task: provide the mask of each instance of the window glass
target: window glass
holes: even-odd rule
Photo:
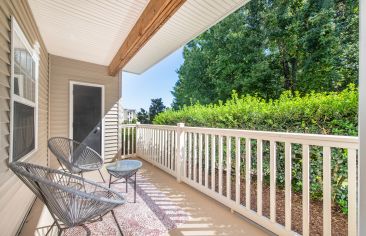
[[[35,141],[34,112],[34,108],[14,101],[14,105],[13,134],[13,161],[17,161],[19,159],[24,156],[35,148]]]
[[[21,41],[17,34],[14,34],[14,78],[16,78],[14,81],[14,94],[22,97],[30,101],[35,102],[35,64],[33,58],[24,45]]]
[[[12,80],[12,118],[11,126],[12,137],[11,144],[11,160],[16,161],[25,156],[36,148],[37,130],[37,107],[36,94],[38,82],[37,75],[37,70],[38,62],[35,61],[34,53],[17,23],[13,18],[12,47],[13,62],[12,69],[13,67]]]

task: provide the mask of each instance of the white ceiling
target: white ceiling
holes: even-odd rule
[[[147,4],[149,0],[32,0],[28,0],[46,46],[49,53],[56,55],[108,66]],[[186,2],[132,59],[122,70],[140,74],[191,40],[246,3],[249,0],[187,0]]]
[[[132,28],[147,4],[149,0],[49,0],[28,0],[46,46],[49,53],[60,56],[94,63],[108,66],[112,59]]]

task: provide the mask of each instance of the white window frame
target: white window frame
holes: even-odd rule
[[[9,162],[13,162],[13,145],[14,115],[14,101],[34,108],[34,138],[35,142],[34,149],[29,152],[22,157],[15,161],[24,161],[35,153],[38,149],[38,97],[39,75],[39,43],[35,42],[33,48],[28,41],[22,30],[13,15],[11,18],[11,70],[10,107],[10,143],[9,158]],[[35,103],[16,94],[14,94],[14,79],[15,75],[14,70],[14,39],[15,35],[19,38],[26,48],[32,57],[35,63],[35,79],[34,77],[35,85]]]

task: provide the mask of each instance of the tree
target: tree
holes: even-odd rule
[[[174,99],[172,106],[176,109],[180,107],[198,102],[203,104],[216,103],[220,100],[225,101],[231,96],[233,90],[237,91],[240,95],[255,94],[267,100],[278,98],[284,90],[299,91],[302,95],[313,91],[317,92],[328,91],[341,91],[350,83],[357,84],[358,74],[358,0],[253,0],[201,35],[187,44],[183,52],[184,62],[177,72],[179,78],[172,92]]]
[[[141,108],[139,112],[137,112],[137,120],[142,124],[146,124],[150,123],[149,115],[148,114],[146,110],[142,108]]]
[[[154,99],[151,99],[151,104],[149,108],[149,113],[150,123],[152,123],[156,115],[164,111],[166,108],[162,101],[162,98],[158,98]]]

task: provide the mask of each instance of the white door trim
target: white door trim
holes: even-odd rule
[[[69,139],[73,139],[73,112],[73,89],[74,85],[80,85],[92,87],[98,87],[102,89],[102,93],[101,116],[102,123],[101,142],[101,155],[104,161],[104,147],[105,141],[104,143],[105,133],[105,90],[104,85],[93,83],[82,82],[76,81],[69,81]]]

